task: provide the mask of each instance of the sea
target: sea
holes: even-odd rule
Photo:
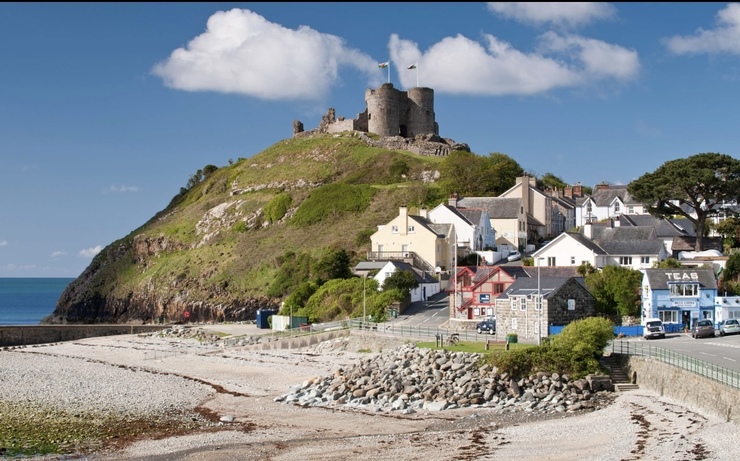
[[[51,314],[56,307],[57,302],[65,288],[75,279],[71,278],[0,278],[0,325],[39,325],[41,320]]]

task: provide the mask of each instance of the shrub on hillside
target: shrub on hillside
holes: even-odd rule
[[[300,205],[289,222],[300,227],[311,225],[344,213],[355,213],[364,211],[368,206],[375,192],[373,188],[367,185],[354,185],[338,183],[332,183],[312,190],[310,194]]]

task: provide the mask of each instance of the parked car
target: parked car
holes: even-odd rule
[[[507,261],[511,262],[512,261],[516,261],[521,259],[521,254],[519,251],[515,251],[510,253],[507,259]]]
[[[643,335],[644,339],[659,338],[665,338],[665,331],[663,323],[660,319],[656,318],[647,319],[643,328]]]
[[[740,333],[740,322],[736,319],[728,319],[720,322],[719,329],[719,333],[721,337],[728,334],[735,334]]]
[[[495,334],[496,330],[496,323],[495,318],[487,318],[477,324],[476,329],[478,334],[484,333]]]
[[[703,320],[698,320],[694,325],[691,331],[692,338],[715,337],[715,331],[714,326],[712,320],[705,319]]]

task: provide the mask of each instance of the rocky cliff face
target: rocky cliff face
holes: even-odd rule
[[[56,310],[41,323],[49,324],[72,323],[174,323],[201,322],[230,322],[254,320],[258,309],[279,309],[280,300],[263,297],[248,297],[230,292],[227,287],[205,287],[198,277],[180,276],[168,283],[151,279],[146,286],[127,288],[117,279],[108,280],[109,266],[131,259],[138,266],[146,266],[150,260],[155,259],[164,251],[184,250],[183,245],[166,238],[148,239],[138,235],[128,243],[124,241],[110,246],[98,255],[81,275],[67,287],[59,299]]]

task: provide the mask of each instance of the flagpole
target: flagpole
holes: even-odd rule
[[[419,84],[419,72],[418,65],[417,63],[415,71],[416,69],[417,84],[417,88],[420,87]]]
[[[391,69],[390,59],[388,62],[387,70],[387,75],[388,83],[390,83],[390,67]]]

